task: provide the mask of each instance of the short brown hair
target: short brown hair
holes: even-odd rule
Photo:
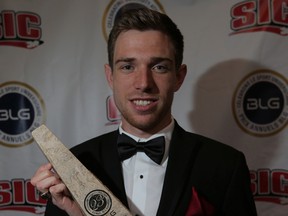
[[[182,63],[183,59],[183,55],[184,45],[183,36],[175,23],[166,15],[157,11],[146,8],[142,8],[140,9],[133,9],[129,10],[122,15],[118,21],[116,21],[109,35],[108,42],[108,59],[110,67],[113,68],[113,60],[115,45],[117,39],[120,33],[130,30],[137,30],[141,31],[150,30],[154,30],[159,31],[165,34],[170,38],[175,50],[175,65],[177,70]]]

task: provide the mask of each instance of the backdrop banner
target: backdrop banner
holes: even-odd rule
[[[0,196],[0,216],[21,216],[44,215],[46,202],[39,195],[30,182],[31,177],[39,166],[47,161],[31,136],[31,131],[45,123],[68,148],[91,138],[118,128],[120,115],[112,99],[112,93],[106,82],[104,71],[104,65],[108,60],[106,48],[108,35],[115,20],[126,9],[136,7],[147,7],[168,14],[178,25],[184,35],[185,43],[184,63],[188,65],[188,73],[182,88],[176,93],[173,108],[173,115],[185,129],[217,140],[232,146],[245,154],[251,175],[251,184],[259,216],[286,216],[288,209],[288,127],[288,0],[208,0],[204,1],[190,0],[81,0],[51,0],[47,1],[31,0],[0,0]]]

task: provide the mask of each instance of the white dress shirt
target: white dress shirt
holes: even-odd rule
[[[164,156],[160,165],[151,160],[144,152],[138,152],[132,157],[127,159],[122,162],[122,166],[126,193],[130,210],[133,215],[146,216],[155,216],[157,212],[161,196],[164,179],[165,174],[167,165],[169,148],[171,138],[174,127],[174,120],[173,117],[171,123],[165,128],[147,139],[140,138],[130,134],[124,131],[120,124],[119,130],[120,134],[124,133],[138,142],[145,142],[160,136],[165,136],[165,151]]]

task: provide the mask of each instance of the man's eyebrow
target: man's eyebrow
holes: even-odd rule
[[[117,59],[115,62],[115,64],[122,62],[132,62],[136,59],[134,58],[119,58],[121,59]]]
[[[169,58],[163,57],[152,57],[151,60],[151,62],[157,62],[170,61],[168,62],[173,63],[173,60]]]
[[[173,63],[173,60],[169,58],[163,57],[152,57],[150,60],[151,63],[153,64],[165,61],[167,61],[171,63]],[[115,64],[122,62],[126,62],[128,63],[132,62],[136,60],[136,58],[132,58],[128,57],[126,58],[120,58],[115,61]]]

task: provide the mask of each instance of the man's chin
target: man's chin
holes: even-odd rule
[[[138,129],[139,130],[143,131],[143,132],[152,134],[157,132],[162,129],[161,126],[161,121],[159,119],[153,118],[133,118],[135,119],[130,119],[130,121],[128,123],[133,127]]]

